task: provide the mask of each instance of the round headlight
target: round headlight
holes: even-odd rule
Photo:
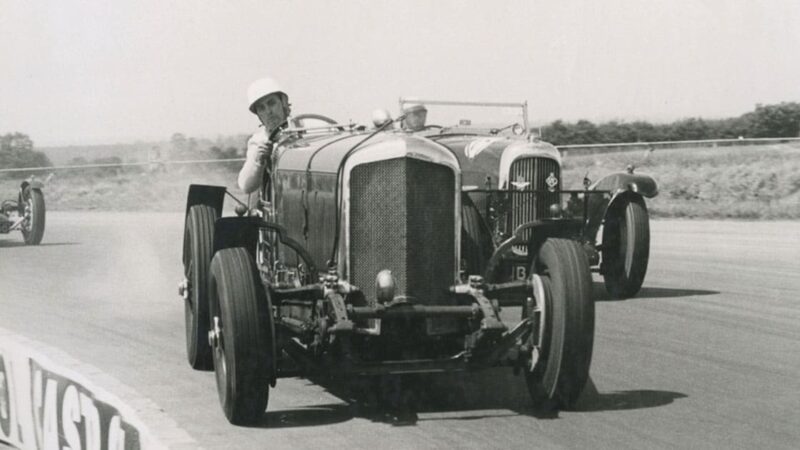
[[[375,109],[372,114],[372,119],[373,125],[377,128],[383,125],[387,122],[391,120],[391,117],[388,111],[384,109]]]
[[[376,277],[376,294],[377,300],[381,303],[389,303],[394,299],[396,287],[396,283],[391,271],[386,269],[379,271]]]

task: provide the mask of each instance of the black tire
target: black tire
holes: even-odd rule
[[[188,297],[185,302],[185,319],[187,359],[191,367],[197,370],[213,370],[213,362],[211,348],[208,342],[208,334],[210,323],[208,292],[208,277],[213,248],[213,242],[214,224],[218,214],[215,209],[206,205],[195,205],[190,208],[186,222],[185,237],[185,248],[187,252],[184,258],[185,277],[189,282],[189,288]]]
[[[646,274],[649,257],[650,236],[648,211],[642,200],[626,199],[618,205],[613,206],[604,226],[603,239],[603,261],[602,271],[606,289],[612,298],[622,299],[635,296],[641,288]]]
[[[23,200],[25,210],[24,214],[28,215],[27,223],[21,229],[23,235],[24,241],[26,245],[37,245],[41,243],[43,237],[45,226],[45,203],[43,194],[40,189],[32,188],[25,189]]]
[[[478,210],[468,195],[463,195],[462,200],[462,257],[466,262],[466,268],[469,275],[483,275],[488,261],[492,254],[494,248],[490,232]]]
[[[536,404],[556,408],[572,408],[577,401],[588,379],[593,347],[594,327],[594,303],[591,297],[592,288],[591,273],[586,254],[577,242],[565,239],[547,239],[541,247],[531,270],[539,276],[545,293],[542,338],[537,349],[539,359],[533,370],[526,371],[526,380],[531,397]]]
[[[243,248],[232,248],[219,251],[214,257],[211,264],[210,298],[214,328],[218,338],[213,348],[217,387],[221,406],[228,420],[234,425],[250,425],[259,421],[266,409],[269,397],[269,386],[274,360],[273,345],[274,327],[272,322],[270,300],[259,278],[253,257]]]

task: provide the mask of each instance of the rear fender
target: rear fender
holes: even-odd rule
[[[525,230],[532,230],[530,239],[527,243],[528,247],[528,258],[532,259],[547,238],[562,238],[573,239],[580,236],[584,224],[582,220],[576,219],[554,219],[552,220],[541,220],[529,222],[521,225],[515,230],[512,236],[498,245],[488,262],[484,274],[484,279],[490,283],[496,282],[496,272],[501,263],[512,251],[514,245],[526,244],[523,235]]]
[[[609,191],[610,196],[590,196],[589,203],[589,214],[585,237],[593,242],[600,225],[604,222],[610,210],[616,205],[627,200],[644,204],[644,198],[654,198],[658,193],[657,185],[652,176],[628,173],[615,173],[602,178],[589,187],[589,190]]]

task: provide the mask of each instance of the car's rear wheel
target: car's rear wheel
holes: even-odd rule
[[[602,270],[606,289],[613,298],[623,299],[635,296],[641,288],[646,274],[648,264],[650,240],[648,212],[643,200],[625,199],[620,204],[612,206],[603,228],[603,257]]]
[[[271,314],[270,299],[258,276],[256,266],[250,254],[243,248],[220,249],[211,262],[210,295],[213,325],[208,338],[212,344],[217,388],[222,409],[230,422],[237,425],[255,424],[263,415],[268,403],[270,376],[274,361],[273,343],[274,329]]]
[[[593,346],[594,326],[594,303],[591,297],[591,273],[585,252],[577,242],[565,239],[547,239],[541,247],[532,266],[535,306],[528,314],[538,326],[533,328],[537,333],[531,340],[531,365],[526,372],[526,380],[531,397],[535,403],[556,408],[570,408],[576,403],[588,379]]]
[[[197,370],[212,370],[213,366],[211,348],[208,342],[208,334],[210,323],[208,293],[208,279],[209,267],[212,256],[214,225],[217,214],[215,209],[206,205],[195,205],[190,208],[186,223],[184,250],[188,252],[184,258],[185,277],[188,281],[188,290],[185,302],[185,320],[187,357],[191,367]]]
[[[41,243],[43,237],[45,226],[45,203],[43,194],[40,189],[27,187],[25,190],[23,196],[24,214],[26,219],[21,228],[25,244],[30,245],[37,245]]]

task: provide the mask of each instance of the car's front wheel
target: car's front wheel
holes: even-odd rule
[[[530,344],[531,352],[526,378],[530,395],[535,403],[558,408],[570,408],[576,403],[588,379],[593,347],[594,325],[594,303],[591,297],[591,273],[585,252],[577,242],[565,239],[547,239],[541,247],[532,266],[535,307],[526,313],[535,325]]]
[[[274,362],[273,343],[274,330],[271,314],[270,299],[259,278],[254,260],[244,248],[221,249],[214,257],[211,264],[210,292],[212,327],[209,333],[209,340],[212,346],[217,388],[221,405],[228,420],[234,425],[248,425],[256,423],[263,415],[268,403],[270,376]]]
[[[613,298],[623,299],[635,296],[641,288],[646,274],[649,258],[650,237],[648,212],[643,200],[626,199],[619,204],[612,206],[609,212],[603,229],[602,272],[606,289]]]
[[[27,187],[23,195],[23,203],[25,219],[21,228],[25,244],[30,245],[37,245],[41,243],[43,237],[45,226],[45,203],[43,194],[40,189]]]

